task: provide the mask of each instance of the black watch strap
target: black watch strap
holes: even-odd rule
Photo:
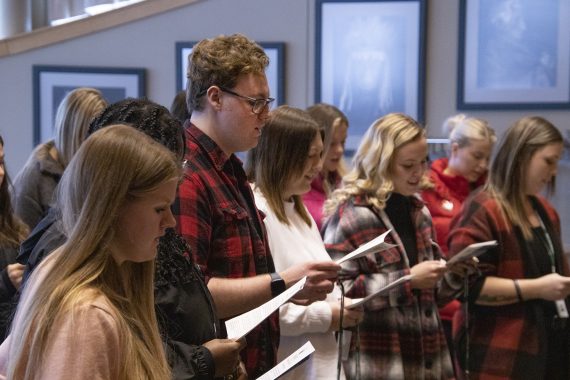
[[[286,287],[284,281],[278,273],[274,272],[275,273],[270,273],[271,279],[271,289],[272,297],[274,297],[280,294],[285,291]]]

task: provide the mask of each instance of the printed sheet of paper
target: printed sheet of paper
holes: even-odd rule
[[[388,230],[379,236],[368,242],[363,244],[353,251],[347,255],[336,261],[337,264],[340,264],[346,261],[358,258],[364,256],[368,254],[379,252],[397,246],[395,245],[384,242],[385,238],[391,230]]]
[[[306,281],[306,277],[303,278],[279,295],[258,307],[247,312],[230,319],[225,322],[228,338],[229,339],[238,339],[244,336],[268,317],[282,305],[302,289]]]
[[[446,265],[452,265],[458,262],[464,261],[480,255],[484,253],[488,248],[496,246],[498,244],[496,240],[481,242],[472,244],[463,249],[463,250],[449,260],[447,261]]]
[[[353,299],[353,303],[345,307],[347,309],[352,309],[357,307],[363,304],[373,298],[384,294],[396,287],[401,285],[411,280],[413,276],[411,273],[407,275],[402,277],[398,279],[383,287],[374,293],[369,295],[364,298],[357,299]]]
[[[270,370],[256,380],[273,380],[278,378],[299,364],[315,351],[313,346],[309,340],[306,343]]]

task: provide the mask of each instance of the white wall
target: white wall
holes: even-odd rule
[[[314,100],[314,39],[315,17],[314,0],[206,0],[189,6],[108,30],[47,47],[0,59],[0,132],[5,139],[8,170],[13,178],[32,150],[33,131],[32,64],[142,67],[147,69],[147,94],[151,99],[168,107],[175,93],[175,42],[196,40],[221,34],[240,32],[258,41],[282,41],[286,43],[286,100],[291,105],[304,108]],[[440,125],[447,116],[456,113],[456,84],[459,0],[428,0],[427,43],[426,123],[431,137],[440,137]],[[530,111],[471,111],[471,115],[487,119],[500,135],[515,120],[527,114],[538,114],[549,119],[562,130],[567,130],[570,119],[570,111]],[[561,177],[558,198],[562,201],[568,198],[570,174]],[[563,215],[563,219],[570,221],[570,215]]]

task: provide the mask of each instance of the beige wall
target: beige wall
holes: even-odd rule
[[[175,91],[175,52],[174,45],[176,41],[190,41],[221,34],[241,32],[258,41],[282,41],[286,43],[286,99],[292,106],[305,107],[314,99],[314,35],[315,19],[314,0],[207,0],[182,8],[112,29],[51,46],[0,59],[0,131],[5,138],[8,169],[12,176],[22,167],[32,149],[33,123],[32,106],[32,64],[143,67],[147,69],[147,94],[153,101],[169,106]],[[456,113],[456,84],[459,0],[428,0],[426,91],[426,123],[431,137],[441,137],[439,126],[447,116]],[[527,114],[539,114],[549,119],[562,130],[569,129],[570,111],[530,111],[474,111],[469,114],[487,119],[500,134],[516,119]],[[570,240],[570,210],[559,202],[566,202],[570,186],[570,175],[565,169],[557,199],[569,232],[566,240]]]

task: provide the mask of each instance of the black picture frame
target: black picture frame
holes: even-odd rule
[[[508,0],[483,1],[479,0],[460,0],[459,26],[457,108],[461,110],[517,110],[540,109],[561,109],[570,108],[570,25],[567,21],[567,17],[570,13],[570,3],[566,0]]]
[[[276,99],[272,107],[285,104],[285,42],[259,42],[258,44],[264,49],[270,60],[266,73],[270,90],[270,95]],[[186,80],[187,58],[197,41],[191,41],[187,42],[181,41],[175,43],[176,77],[176,88],[177,92],[186,89]]]
[[[335,105],[348,116],[350,126],[346,143],[347,152],[356,150],[361,138],[373,121],[388,113],[401,112],[411,116],[420,122],[424,122],[424,97],[427,1],[423,0],[364,0],[358,1],[316,0],[316,40],[315,103],[323,102]]]
[[[53,137],[53,128],[56,111],[61,101],[69,91],[79,87],[89,87],[99,89],[107,101],[112,103],[128,97],[138,98],[146,95],[146,70],[141,68],[95,67],[41,65],[32,65],[33,85],[34,145],[47,141]]]

